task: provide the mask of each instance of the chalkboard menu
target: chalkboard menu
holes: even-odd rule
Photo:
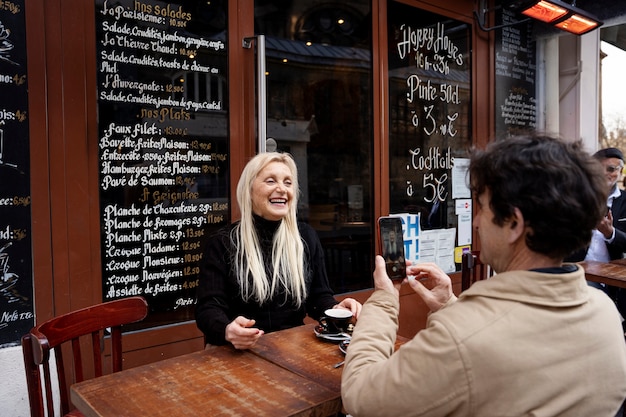
[[[456,196],[453,179],[456,158],[466,158],[471,141],[471,123],[470,28],[468,24],[393,1],[388,6],[389,117],[390,125],[389,139],[390,213],[407,213],[419,216],[420,230],[454,229],[458,222],[453,198],[468,197],[465,192]],[[459,182],[464,182],[466,178],[460,178]]]
[[[536,69],[535,42],[532,36],[533,23],[528,23],[506,27],[496,30],[495,51],[495,78],[496,106],[495,111],[496,137],[501,138],[534,130],[536,126],[536,93],[535,89]],[[501,7],[496,15],[497,25],[503,25],[520,20],[514,11]]]
[[[150,312],[145,325],[156,325],[192,319],[199,268],[205,238],[212,230],[229,222],[229,174],[227,115],[227,68],[226,43],[227,1],[200,2],[195,0],[172,2],[133,0],[97,0],[96,4],[100,197],[102,237],[103,297],[105,301],[140,294],[148,300]]]
[[[17,344],[21,336],[34,326],[33,299],[30,170],[28,102],[28,94],[24,0],[0,1],[0,347]]]

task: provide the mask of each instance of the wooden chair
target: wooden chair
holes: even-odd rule
[[[146,317],[148,310],[147,301],[142,297],[132,297],[123,299],[107,302],[78,310],[53,318],[32,328],[21,340],[24,359],[30,407],[32,417],[54,416],[59,406],[54,404],[53,387],[53,380],[57,381],[60,394],[60,412],[65,416],[83,416],[78,410],[70,411],[71,405],[69,394],[69,386],[74,383],[83,381],[92,371],[95,377],[103,375],[103,369],[107,373],[120,371],[122,367],[122,353],[121,330],[122,325],[140,321]],[[110,364],[105,361],[102,342],[105,334],[105,330],[111,334],[111,351]],[[50,360],[50,350],[54,351],[56,366],[56,379],[51,371]]]
[[[480,251],[472,251],[470,252],[466,252],[462,254],[462,266],[461,273],[462,291],[464,291],[470,287],[473,283],[479,280],[485,279],[491,276],[491,271],[488,265],[484,264],[480,261]]]

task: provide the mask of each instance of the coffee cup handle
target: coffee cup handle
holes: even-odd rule
[[[333,333],[340,331],[335,325],[332,320],[332,319],[326,316],[323,316],[318,320],[324,332]]]

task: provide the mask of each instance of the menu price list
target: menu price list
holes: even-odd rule
[[[160,324],[193,318],[193,307],[205,240],[209,232],[229,222],[229,207],[227,115],[222,94],[226,89],[225,3],[182,1],[175,3],[136,0],[112,2],[105,0],[97,3],[99,147],[103,281],[103,299],[108,300],[137,295],[147,297],[151,312],[145,324]]]
[[[408,212],[421,214],[421,226],[425,229],[435,229],[453,227],[454,216],[449,216],[447,207],[452,198],[451,187],[451,172],[454,166],[456,157],[464,155],[470,143],[470,78],[469,25],[452,19],[395,2],[390,2],[388,6],[390,95],[390,211],[400,213]]]
[[[496,99],[496,134],[498,138],[533,131],[536,127],[537,110],[536,101],[536,89],[535,85],[536,73],[535,43],[532,32],[533,24],[529,22],[525,24],[504,27],[496,31],[495,53]],[[514,22],[518,19],[511,10],[503,8],[497,15],[500,24],[506,24]]]
[[[24,0],[0,1],[0,347],[19,344],[20,336],[29,331],[34,324],[32,260],[30,166],[28,95]]]

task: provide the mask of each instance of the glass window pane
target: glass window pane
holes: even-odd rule
[[[390,153],[390,212],[419,216],[419,229],[413,228],[404,236],[408,259],[435,262],[447,272],[453,272],[461,267],[455,263],[454,254],[459,228],[459,217],[455,205],[456,199],[471,199],[465,183],[465,175],[458,175],[471,142],[471,99],[470,26],[466,23],[393,1],[388,3],[388,22]],[[471,237],[467,231],[471,217],[470,213],[463,213],[465,235]]]
[[[372,241],[372,128],[371,9],[369,1],[352,1],[348,3],[320,1],[279,1],[257,0],[255,4],[255,33],[266,35],[267,105],[267,136],[276,140],[278,150],[290,152],[298,163],[302,193],[299,210],[300,219],[308,222],[317,229],[326,252],[328,272],[334,291],[341,292],[371,287]]]

